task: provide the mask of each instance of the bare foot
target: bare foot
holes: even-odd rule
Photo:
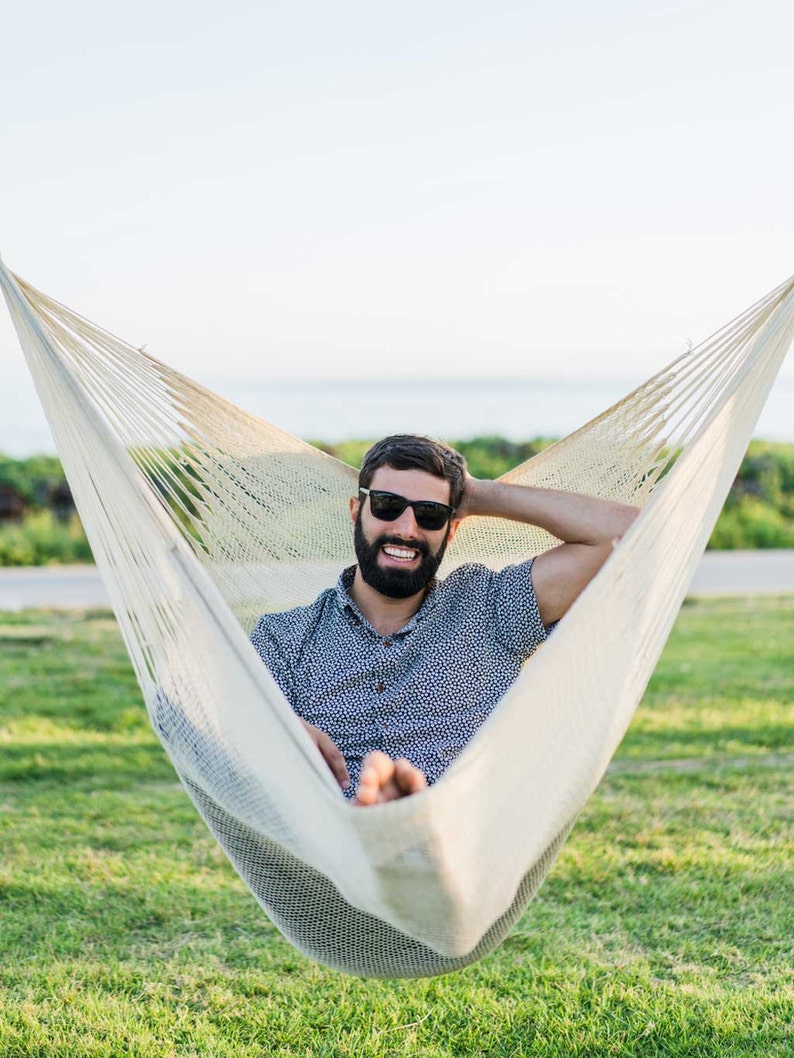
[[[425,775],[404,758],[392,760],[384,752],[372,751],[365,757],[353,804],[365,806],[383,803],[417,793],[428,786]]]

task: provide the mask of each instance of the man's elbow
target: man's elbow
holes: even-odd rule
[[[630,528],[639,515],[641,510],[639,507],[622,503],[619,507],[619,513],[617,531],[613,539],[613,543],[617,543],[625,534]]]

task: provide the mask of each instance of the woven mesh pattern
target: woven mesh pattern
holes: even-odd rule
[[[505,936],[541,883],[585,801],[603,774],[647,683],[736,471],[794,329],[794,282],[787,283],[592,422],[505,476],[511,482],[577,491],[643,506],[641,516],[473,740],[439,782],[419,796],[364,810],[349,805],[246,637],[260,613],[310,602],[354,559],[347,506],[357,481],[354,470],[240,410],[37,292],[0,266],[0,280],[57,442],[79,510],[105,580],[155,727],[190,795],[234,865],[279,929],[306,954],[346,972],[376,976],[414,976],[447,972],[482,956]],[[498,568],[555,544],[541,530],[500,520],[471,518],[463,524],[440,572],[473,560]]]

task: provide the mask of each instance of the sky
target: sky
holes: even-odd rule
[[[782,0],[681,0],[536,3],[404,0],[403,4],[178,0],[118,5],[82,0],[42,3],[10,6],[3,15],[0,74],[5,105],[0,118],[0,251],[6,264],[49,295],[207,384],[262,378],[643,377],[704,338],[794,272],[793,182],[794,68],[791,57],[794,5]],[[8,317],[0,312],[0,411],[29,387]],[[794,378],[791,353],[782,372]]]

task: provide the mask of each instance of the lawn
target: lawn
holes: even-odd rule
[[[462,972],[426,981],[367,981],[341,976],[307,962],[279,937],[220,853],[189,803],[150,729],[114,623],[106,613],[0,613],[0,1056],[48,1058],[315,1056],[524,1056],[781,1056],[794,1054],[794,880],[792,871],[794,598],[693,601],[684,607],[667,649],[618,755],[536,900],[501,950]]]

